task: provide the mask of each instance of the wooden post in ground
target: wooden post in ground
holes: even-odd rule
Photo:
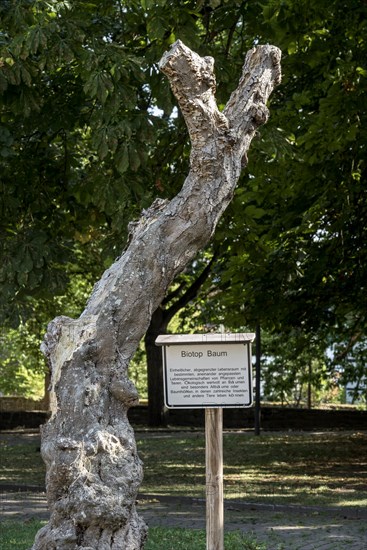
[[[223,408],[205,408],[205,415],[206,455],[206,546],[206,550],[224,550],[224,518],[223,495]]]
[[[255,430],[254,432],[256,436],[260,435],[261,423],[261,406],[260,402],[261,392],[261,339],[261,331],[260,326],[261,325],[257,324],[256,329],[256,363],[255,370],[256,368],[255,387],[255,405],[254,409],[255,421]]]

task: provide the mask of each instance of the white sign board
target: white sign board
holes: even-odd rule
[[[235,340],[231,340],[228,335],[215,335],[215,338],[203,338],[201,342],[185,342],[186,338],[182,336],[172,343],[156,341],[163,346],[165,403],[168,408],[202,408],[225,407],[251,407],[252,401],[251,340],[240,341],[237,334]],[[185,335],[188,339],[197,335]]]

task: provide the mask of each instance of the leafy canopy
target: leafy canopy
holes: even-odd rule
[[[176,112],[168,85],[159,73],[157,63],[162,54],[177,37],[203,55],[213,55],[216,62],[218,105],[224,105],[237,82],[246,51],[256,43],[272,43],[283,49],[283,82],[271,98],[271,116],[253,150],[232,204],[216,236],[215,248],[222,252],[211,279],[217,290],[209,294],[203,309],[207,322],[224,322],[231,327],[260,323],[270,330],[289,332],[293,326],[306,334],[316,334],[326,347],[334,340],[349,350],[366,332],[366,152],[367,6],[359,1],[293,0],[256,1],[192,0],[177,2],[170,0],[83,1],[5,0],[0,4],[0,172],[1,322],[16,326],[33,314],[35,300],[44,300],[52,310],[54,294],[63,294],[77,275],[94,282],[122,249],[127,237],[127,223],[157,196],[170,197],[179,189],[186,174],[190,149],[182,117]]]

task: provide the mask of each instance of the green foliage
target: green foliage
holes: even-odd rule
[[[3,327],[0,333],[0,392],[5,395],[17,395],[39,399],[44,396],[45,384],[45,375],[47,371],[47,366],[43,355],[39,349],[53,312],[57,311],[59,315],[65,315],[76,318],[82,312],[93,285],[84,275],[74,274],[64,296],[54,296],[52,300],[40,300],[34,301],[32,315],[23,323],[16,328]]]
[[[347,315],[352,315],[365,325],[366,237],[367,221],[365,173],[366,113],[362,106],[366,99],[365,81],[358,70],[365,55],[366,6],[353,1],[346,13],[341,1],[328,2],[274,2],[263,12],[271,30],[271,40],[288,52],[283,61],[283,84],[273,98],[270,123],[265,127],[259,153],[251,157],[249,167],[250,178],[245,192],[239,189],[233,207],[237,231],[242,225],[247,247],[246,254],[241,241],[238,260],[232,250],[231,261],[237,279],[242,278],[243,301],[247,302],[249,318],[258,318],[268,326],[298,325],[308,332],[344,323]],[[249,232],[248,208],[242,211],[249,198],[253,207]]]
[[[284,349],[292,349],[291,331],[295,329],[311,342],[320,341],[325,348],[335,342],[343,342],[348,353],[344,363],[345,377],[354,376],[358,350],[348,344],[364,337],[367,328],[366,305],[366,251],[367,233],[366,157],[365,150],[367,139],[365,61],[367,52],[365,39],[367,6],[353,0],[346,11],[343,2],[296,2],[289,0],[262,4],[261,25],[253,21],[253,30],[259,41],[277,44],[283,51],[283,82],[271,97],[269,122],[261,130],[261,138],[252,147],[247,171],[243,176],[227,215],[217,231],[216,240],[220,245],[222,256],[217,266],[216,291],[201,312],[209,322],[236,328],[243,326],[254,328],[256,324],[281,337],[285,344]],[[325,376],[331,376],[337,365],[329,360]],[[293,363],[297,369],[297,358],[294,354]],[[289,360],[285,351],[284,362]]]
[[[333,388],[337,386],[337,380],[329,377],[327,365],[328,359],[325,343],[293,329],[288,334],[280,333],[262,337],[262,354],[261,379],[264,385],[263,392],[265,400],[280,402],[284,405],[305,406],[316,406],[328,401],[333,394]]]
[[[40,342],[36,335],[30,331],[27,324],[19,326],[18,330],[13,329],[5,330],[4,328],[0,336],[0,393],[6,395],[16,395],[39,399],[44,395],[44,362],[39,348]]]
[[[366,337],[359,335],[352,340],[346,341],[345,334],[343,330],[333,344],[333,350],[334,356],[333,365],[337,365],[337,373],[339,377],[339,382],[342,387],[348,386],[352,388],[350,397],[352,403],[367,404],[367,344]]]
[[[0,163],[1,167],[1,253],[3,260],[0,277],[4,304],[2,317],[16,325],[20,317],[26,318],[30,309],[24,304],[29,296],[46,298],[65,291],[70,275],[70,265],[78,265],[79,251],[88,256],[88,242],[98,242],[100,261],[95,267],[94,276],[100,274],[106,262],[110,263],[120,250],[126,236],[126,224],[138,208],[151,202],[151,191],[143,189],[144,172],[134,176],[134,186],[130,187],[129,180],[145,162],[149,144],[155,140],[155,117],[148,112],[149,102],[144,73],[148,64],[140,57],[138,44],[125,43],[124,26],[130,27],[130,40],[134,40],[136,14],[130,12],[134,2],[128,3],[126,11],[109,2],[92,3],[36,2],[21,1],[16,3],[5,2],[0,9],[4,32],[0,43],[1,83],[0,114],[2,122]]]
[[[270,119],[251,149],[250,161],[227,214],[216,234],[214,247],[221,255],[190,326],[222,323],[234,328],[258,325],[287,337],[292,327],[325,343],[344,342],[348,350],[346,371],[351,373],[356,360],[348,343],[366,335],[366,249],[367,211],[366,180],[366,47],[367,8],[364,2],[333,0],[251,2],[216,0],[99,2],[24,0],[1,2],[0,61],[0,255],[0,323],[15,328],[32,316],[37,300],[51,318],[61,312],[55,295],[64,296],[76,273],[94,282],[122,250],[127,237],[127,223],[158,196],[169,198],[180,188],[188,169],[190,147],[182,116],[172,116],[175,103],[166,80],[159,73],[157,61],[177,37],[201,54],[215,57],[218,104],[223,106],[236,85],[246,50],[258,43],[273,43],[283,50],[283,81],[270,100]],[[186,322],[193,309],[183,314]]]
[[[1,198],[1,254],[4,259],[0,275],[3,300],[2,320],[15,326],[33,310],[29,299],[63,294],[70,278],[70,265],[79,265],[81,250],[83,260],[90,255],[89,245],[93,242],[101,260],[95,263],[93,275],[96,279],[105,267],[119,254],[126,238],[127,223],[158,194],[169,197],[178,190],[187,172],[189,147],[182,117],[171,117],[174,104],[168,84],[159,73],[157,63],[164,52],[177,37],[199,52],[215,56],[219,74],[218,101],[224,103],[240,71],[244,49],[253,43],[246,30],[250,25],[244,14],[253,17],[259,13],[260,4],[254,1],[250,8],[239,2],[232,4],[189,1],[178,4],[172,1],[152,2],[54,2],[22,0],[16,3],[4,1],[0,8],[3,30],[0,37],[1,82],[0,87],[0,113],[2,124],[0,136]],[[164,113],[157,117],[157,108]]]

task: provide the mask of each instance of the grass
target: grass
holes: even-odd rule
[[[149,535],[145,550],[205,550],[206,546],[206,536],[205,531],[188,529],[174,529],[152,528],[149,531]],[[224,539],[226,550],[267,550],[264,544],[256,542],[256,540],[249,538],[238,532],[226,533]]]
[[[25,550],[31,547],[33,543],[36,532],[47,522],[41,522],[37,520],[26,521],[21,523],[19,521],[9,521],[0,522],[0,550]]]
[[[224,493],[226,499],[242,499],[247,501],[274,504],[294,504],[298,505],[360,507],[367,505],[367,433],[328,432],[327,433],[279,434],[266,433],[257,438],[251,434],[235,433],[224,434]],[[137,440],[139,453],[144,463],[145,478],[140,492],[155,494],[182,495],[205,498],[205,441],[202,433],[165,433],[153,436],[137,433]],[[44,469],[37,444],[15,445],[2,442],[0,446],[0,483],[13,483],[33,485],[42,485],[44,481]]]
[[[226,499],[243,499],[248,501],[275,504],[294,504],[308,506],[366,506],[367,472],[367,437],[365,433],[332,432],[319,434],[265,434],[259,437],[247,434],[224,434],[224,493]],[[205,440],[200,434],[190,438],[177,436],[173,439],[161,437],[143,439],[139,441],[139,451],[145,465],[145,479],[141,490],[148,493],[186,495],[204,498],[205,484]]]
[[[45,480],[45,471],[44,466],[39,449],[39,443],[34,443],[18,444],[14,445],[6,443],[0,440],[0,483],[35,485],[44,486]]]
[[[205,550],[206,544],[206,537],[205,532],[200,530],[178,529],[171,529],[156,527],[150,529],[147,543],[144,550]],[[24,524],[14,521],[9,521],[2,523],[0,527],[1,533],[0,550],[27,550],[33,543],[36,532],[46,523],[33,520]],[[265,545],[243,535],[237,532],[234,532],[225,534],[225,550],[266,550]]]

